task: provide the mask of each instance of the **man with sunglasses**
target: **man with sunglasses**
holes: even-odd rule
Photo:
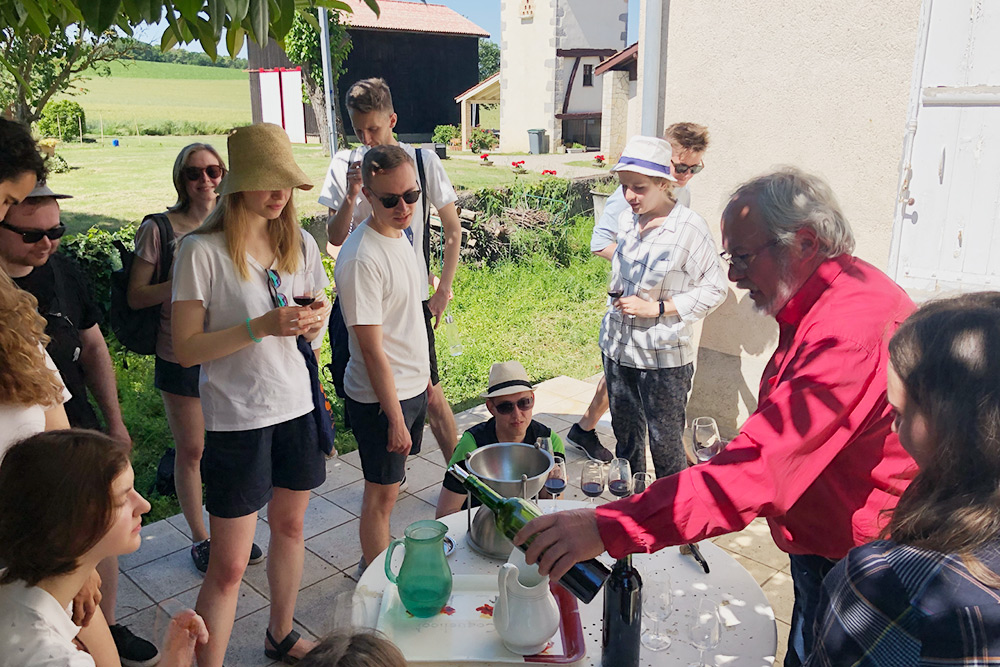
[[[493,364],[489,373],[488,388],[482,395],[491,418],[466,430],[460,439],[454,453],[449,462],[449,466],[457,464],[464,467],[467,454],[480,447],[503,442],[515,442],[533,444],[540,438],[550,438],[555,459],[565,461],[565,450],[562,440],[553,429],[533,419],[534,389],[522,364],[516,360]],[[467,496],[463,486],[453,475],[445,473],[436,511],[436,519],[462,509]],[[474,506],[480,503],[474,500]]]
[[[729,280],[748,293],[758,312],[774,318],[779,326],[778,346],[763,372],[756,409],[725,449],[710,460],[654,482],[644,493],[591,510],[565,512],[533,521],[518,535],[515,544],[537,532],[526,556],[530,564],[540,559],[540,571],[558,578],[573,563],[607,551],[617,559],[628,553],[649,552],[741,530],[757,517],[767,518],[776,547],[789,554],[794,600],[785,667],[803,664],[811,652],[823,578],[850,549],[877,538],[917,467],[892,430],[893,411],[887,400],[888,340],[915,307],[910,297],[883,272],[853,255],[854,235],[829,186],[820,178],[789,167],[744,183],[732,196],[722,214],[723,259],[729,263]]]
[[[390,517],[404,477],[407,455],[420,453],[427,403],[427,388],[430,374],[427,336],[423,335],[422,297],[426,289],[422,265],[416,259],[407,234],[420,191],[412,158],[399,146],[377,146],[368,151],[362,163],[363,193],[373,212],[349,235],[336,260],[335,274],[342,315],[348,331],[350,355],[344,375],[345,405],[358,445],[364,479],[364,489],[359,529],[363,557],[360,570],[388,546]]]
[[[704,169],[704,156],[709,144],[708,127],[690,122],[681,122],[670,125],[665,132],[665,140],[670,144],[672,151],[671,162],[672,174],[677,182],[672,193],[678,203],[690,208],[691,197],[688,185],[693,176]],[[610,462],[614,456],[600,441],[596,432],[596,425],[609,408],[609,401],[606,381],[603,375],[598,384],[591,402],[579,421],[572,426],[567,436],[567,441],[585,452],[590,459]],[[626,201],[623,190],[620,186],[607,200],[604,212],[593,229],[591,241],[591,252],[611,262],[617,247],[618,222],[622,212],[631,211],[630,204]]]

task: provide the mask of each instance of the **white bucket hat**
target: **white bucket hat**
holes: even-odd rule
[[[672,150],[668,142],[660,138],[645,136],[634,136],[628,142],[617,164],[612,167],[611,172],[629,171],[676,182],[676,178],[672,174],[671,162]]]

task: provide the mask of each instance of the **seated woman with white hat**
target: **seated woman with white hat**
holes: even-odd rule
[[[516,360],[493,364],[489,373],[488,388],[482,395],[492,418],[467,430],[460,439],[448,466],[458,464],[465,468],[465,455],[479,447],[504,442],[534,444],[538,438],[551,438],[553,456],[557,460],[565,460],[564,444],[558,434],[551,428],[533,419],[534,389],[522,364]],[[467,496],[462,483],[446,472],[435,515],[436,519],[462,509]]]

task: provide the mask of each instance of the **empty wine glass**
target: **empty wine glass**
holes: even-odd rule
[[[550,495],[552,499],[551,513],[555,513],[556,509],[556,497],[564,492],[567,485],[567,474],[565,462],[557,459],[554,463],[545,482],[544,488]]]
[[[672,642],[671,638],[660,631],[660,624],[668,619],[673,610],[673,595],[671,581],[668,574],[656,572],[643,577],[642,606],[642,612],[643,616],[653,622],[652,628],[644,627],[640,639],[642,645],[651,651],[662,651],[668,649]]]
[[[630,463],[628,459],[622,458],[615,458],[609,463],[608,476],[608,490],[615,496],[621,498],[628,496],[631,492],[631,486],[632,476]]]
[[[581,489],[585,495],[589,498],[592,505],[596,503],[595,499],[603,493],[605,485],[605,479],[604,464],[599,461],[586,460],[583,465],[581,477]]]
[[[639,472],[632,475],[632,490],[633,494],[638,494],[643,492],[653,483],[654,479],[652,474],[647,472]]]
[[[704,651],[716,648],[720,641],[722,625],[717,603],[710,599],[704,598],[699,601],[697,609],[692,614],[691,621],[689,627],[689,634],[692,644],[699,649],[699,662],[690,667],[713,667],[704,661]]]
[[[695,456],[701,462],[707,461],[721,450],[721,440],[717,423],[715,419],[710,417],[698,417],[693,421],[692,432],[692,438]]]

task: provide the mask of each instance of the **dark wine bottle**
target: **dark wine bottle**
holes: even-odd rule
[[[496,526],[511,541],[518,531],[531,520],[543,515],[542,511],[531,501],[517,497],[505,498],[486,485],[473,474],[455,464],[448,469],[469,491],[494,513]],[[594,558],[576,564],[557,582],[585,604],[592,601],[610,574],[610,570],[602,563]],[[531,543],[530,539],[519,547],[526,552]]]
[[[631,555],[616,561],[604,588],[604,612],[602,632],[602,667],[638,667],[640,654],[642,599],[642,582],[638,572],[632,565]]]

